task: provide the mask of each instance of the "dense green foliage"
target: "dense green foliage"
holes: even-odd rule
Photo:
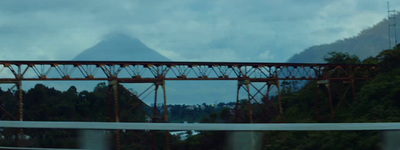
[[[288,122],[400,122],[400,104],[399,100],[400,96],[400,68],[398,64],[400,64],[400,49],[394,50],[387,50],[382,52],[376,57],[368,59],[362,63],[371,62],[376,62],[378,66],[377,74],[373,79],[357,85],[356,99],[352,99],[351,92],[344,96],[344,101],[335,112],[335,118],[329,119],[330,114],[326,98],[320,101],[319,118],[316,119],[314,109],[311,107],[315,105],[315,97],[313,92],[315,92],[316,84],[311,82],[298,92],[283,96],[285,103],[285,114]],[[344,132],[286,132],[284,137],[281,139],[279,133],[267,133],[271,140],[266,144],[268,149],[381,149],[381,132],[365,131],[360,131]],[[337,60],[343,59],[342,63],[353,63],[358,61],[347,54],[339,53],[330,53],[332,57],[328,57],[324,60],[332,61],[335,63],[341,63]],[[334,89],[340,89],[344,88],[340,84],[332,85]],[[327,97],[325,93],[321,92],[320,97]],[[334,99],[335,107],[340,103],[335,103],[340,100]]]
[[[351,55],[351,57],[348,53],[334,52],[329,52],[327,56],[326,54],[324,57],[324,61],[329,64],[358,64],[360,63],[360,59],[355,55]]]
[[[107,102],[107,97],[109,90],[105,83],[100,83],[94,88],[93,92],[86,91],[78,92],[74,86],[63,92],[57,90],[53,88],[49,88],[42,84],[38,84],[33,88],[23,93],[24,103],[24,120],[31,121],[114,121],[114,101]],[[26,146],[41,147],[70,147],[68,148],[78,147],[78,132],[74,130],[57,130],[35,129],[25,129],[24,134],[30,138],[24,142]],[[139,109],[130,110],[133,107],[142,107],[136,98],[131,96],[127,92],[121,89],[119,92],[118,102],[120,109],[120,121],[133,122],[144,122],[145,116]],[[18,92],[13,91],[9,92],[1,91],[0,96],[2,97],[1,104],[7,111],[14,116],[17,116],[18,112],[18,107],[17,98]],[[18,132],[17,130],[9,129],[5,129],[0,134],[4,136],[1,142],[2,145],[9,146],[16,145],[17,140],[16,140],[15,136]],[[15,119],[3,111],[1,111],[0,114],[2,120],[15,120]],[[122,133],[121,136],[125,136],[130,133]]]
[[[328,97],[327,88],[323,86],[317,87],[316,82],[308,82],[304,87],[299,90],[292,90],[294,87],[293,81],[286,81],[282,83],[282,95],[284,118],[285,122],[305,123],[322,122],[400,122],[400,50],[398,46],[398,49],[382,51],[377,57],[371,57],[361,62],[357,56],[351,56],[347,53],[336,52],[330,53],[324,57],[327,63],[349,64],[364,63],[369,64],[373,63],[378,65],[378,69],[375,76],[372,80],[361,82],[356,82],[355,100],[348,84],[337,82],[332,82],[332,84],[334,112],[333,119],[331,116]],[[327,131],[323,132],[263,132],[264,138],[262,145],[265,149],[352,149],[381,149],[382,145],[381,132],[373,131]],[[227,149],[228,143],[220,138],[227,139],[226,132],[202,132],[202,134],[192,137],[181,143],[184,145],[182,149],[203,149],[206,144],[208,149]],[[276,97],[272,95],[268,113],[274,115],[269,117],[259,114],[267,111],[258,109],[257,104],[253,104],[258,112],[255,122],[280,122],[282,118],[279,117],[278,113]],[[319,101],[316,106],[316,89],[319,88]],[[247,107],[241,107],[241,114],[247,114]],[[223,114],[221,112],[217,116]]]

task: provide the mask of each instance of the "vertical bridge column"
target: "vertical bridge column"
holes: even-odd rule
[[[22,80],[24,80],[24,75],[28,70],[31,66],[31,64],[17,64],[13,65],[9,63],[3,63],[4,68],[1,69],[3,69],[7,67],[12,74],[14,75],[16,83],[15,83],[18,89],[18,95],[19,115],[18,119],[19,121],[23,121],[23,112],[24,114],[23,107],[23,95],[22,84]],[[24,135],[22,127],[19,131],[17,138],[17,145],[20,146],[24,146]],[[17,118],[14,119],[17,120]]]
[[[281,94],[280,89],[279,80],[273,80],[265,82],[265,83],[261,88],[257,87],[248,79],[243,79],[245,80],[238,80],[237,91],[237,97],[235,111],[235,122],[238,122],[239,116],[239,108],[240,94],[240,90],[242,87],[245,91],[247,95],[248,102],[248,106],[249,122],[252,123],[254,122],[253,115],[252,101],[257,102],[257,101],[255,97],[259,94],[264,97],[265,110],[263,112],[268,113],[269,102],[269,98],[272,85],[275,85],[277,89],[279,116],[280,114],[281,121],[284,121],[283,109],[282,107]],[[253,95],[251,92],[251,88],[256,91]],[[267,92],[268,93],[264,94],[264,89],[267,88]]]
[[[268,86],[266,97],[267,97],[266,102],[267,102],[268,99],[268,103],[266,103],[266,108],[268,109],[268,106],[270,93],[272,86],[272,85],[276,85],[275,86],[277,90],[278,102],[278,108],[280,119],[281,122],[285,122],[285,118],[283,112],[283,104],[281,98],[281,94],[280,83],[278,79],[273,79],[275,80],[267,81],[267,83],[266,83]],[[259,92],[262,92],[260,89]]]
[[[282,118],[280,118],[282,122],[286,122],[284,121],[285,119],[284,120],[283,110],[281,97],[281,93],[279,80],[276,80],[275,83],[276,87],[277,85],[278,95],[279,110],[280,116]]]
[[[155,114],[158,113],[157,110],[158,91],[159,87],[161,86],[161,87],[163,91],[163,102],[164,120],[165,123],[168,123],[168,116],[167,101],[166,92],[165,81],[163,80],[164,81],[156,82],[154,83],[155,87],[154,108],[153,122],[155,122],[154,118],[155,119],[156,119]]]
[[[111,87],[112,88],[114,101],[114,106],[115,118],[115,122],[120,122],[119,117],[119,108],[118,91],[118,81],[116,80],[110,80],[109,83],[109,92]],[[116,130],[116,149],[119,150],[120,150],[120,130]]]
[[[328,80],[319,80],[321,81],[317,81],[316,94],[316,106],[315,104],[316,111],[315,109],[316,113],[316,117],[319,117],[318,102],[319,104],[319,91],[320,85],[325,85],[325,87],[326,87],[328,91],[329,101],[330,117],[330,119],[333,119],[334,117],[333,103],[332,96],[331,86],[330,82],[332,81]]]
[[[163,104],[164,118],[164,122],[167,123],[168,123],[168,115],[167,100],[166,91],[165,80],[161,80],[163,81],[157,82],[155,84],[155,94],[154,113],[158,112],[157,111],[157,98],[159,86],[161,86],[161,87],[163,91]],[[170,136],[169,131],[166,131],[166,149],[169,150],[170,148]],[[155,116],[155,115],[156,114],[152,115]]]
[[[315,117],[318,121],[319,117],[319,105],[319,97],[320,93],[319,91],[321,87],[320,85],[324,85],[326,88],[329,100],[328,102],[329,106],[330,114],[329,119],[333,120],[335,116],[335,113],[346,100],[346,96],[351,96],[354,101],[356,100],[356,96],[354,79],[341,80],[334,82],[333,81],[335,80],[331,80],[327,79],[328,80],[321,80],[317,81],[316,94],[316,102],[315,107],[316,115]],[[350,91],[351,91],[352,95],[346,94]],[[334,101],[333,97],[334,98],[336,99]]]
[[[18,88],[18,92],[19,106],[18,104],[19,108],[19,121],[23,121],[23,112],[24,114],[23,105],[23,96],[22,83],[20,80],[17,84],[16,82]],[[24,136],[23,129],[21,128],[19,129],[18,138],[18,146],[24,146]]]
[[[235,119],[237,122],[239,111],[238,113],[239,108],[240,94],[240,89],[243,88],[246,90],[248,103],[248,108],[249,122],[252,123],[253,121],[253,112],[251,102],[252,96],[250,92],[250,85],[249,87],[250,81],[247,79],[243,79],[245,80],[238,80],[237,89],[237,98],[235,112]]]

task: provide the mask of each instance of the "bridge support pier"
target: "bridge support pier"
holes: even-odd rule
[[[266,115],[267,116],[269,112],[269,106],[270,100],[269,98],[272,87],[274,84],[277,90],[278,104],[278,109],[280,118],[282,122],[284,122],[284,118],[282,105],[280,88],[279,81],[280,80],[273,80],[265,82],[262,87],[256,87],[250,80],[246,79],[244,80],[238,80],[237,97],[235,111],[235,122],[238,122],[239,116],[239,112],[240,94],[240,90],[242,87],[245,91],[247,96],[248,103],[248,107],[249,121],[250,123],[254,122],[253,117],[253,110],[252,101],[256,102],[254,103],[260,103],[256,100],[256,96],[259,94],[261,95],[264,102],[265,107],[263,111]],[[268,93],[264,94],[264,89],[267,88],[267,92]],[[252,94],[252,91],[254,91],[254,94]]]
[[[321,81],[317,81],[316,90],[316,95],[315,112],[315,117],[316,119],[320,119],[319,112],[319,106],[318,108],[319,102],[319,88],[321,88],[320,85],[324,85],[327,89],[329,101],[328,101],[330,113],[330,117],[328,117],[332,120],[334,117],[333,102],[332,98],[331,83],[330,85],[331,81],[329,80],[319,80]]]
[[[110,80],[109,82],[109,86],[108,86],[110,92],[111,91],[111,88],[113,92],[114,106],[115,118],[115,122],[120,122],[119,117],[119,108],[118,91],[118,81],[116,80]],[[116,130],[116,149],[119,150],[120,150],[121,146],[120,148],[120,130]],[[109,92],[109,93],[110,95],[111,93]],[[108,97],[111,98],[111,96]]]
[[[19,121],[23,121],[23,115],[24,111],[23,106],[23,97],[22,82],[20,81],[16,84],[18,88],[18,94],[19,106],[18,104],[19,108]],[[19,129],[18,138],[18,146],[24,146],[24,138],[25,138],[24,136],[23,129],[21,128]]]
[[[320,85],[318,84],[316,84],[316,91],[315,104],[314,108],[315,110],[315,114],[314,119],[318,121],[320,119],[319,110],[319,91]]]
[[[250,92],[250,88],[249,84],[251,84],[249,80],[245,79],[246,80],[238,80],[237,97],[235,112],[235,120],[238,121],[239,114],[238,110],[239,112],[240,95],[240,90],[242,87],[246,91],[248,104],[247,105],[248,109],[249,121],[251,124],[253,121],[253,116],[252,101],[252,96]]]
[[[157,114],[158,113],[157,110],[158,91],[158,90],[161,85],[161,89],[163,90],[163,106],[164,116],[164,120],[163,120],[166,124],[168,121],[168,114],[167,103],[166,90],[165,81],[160,81],[162,82],[156,82],[154,83],[155,89],[155,93],[154,97],[155,95],[154,104],[154,114]],[[155,116],[156,115],[153,115],[153,119],[156,119]]]
[[[328,80],[323,80],[317,81],[316,90],[315,114],[315,119],[318,120],[320,119],[319,109],[320,97],[320,92],[321,86],[319,85],[325,85],[323,86],[327,88],[326,89],[328,96],[328,101],[330,116],[329,114],[329,119],[333,120],[335,116],[335,113],[346,100],[346,96],[350,97],[354,100],[356,100],[355,84],[353,79],[343,80],[334,82],[334,81],[327,79]],[[347,94],[350,90],[352,94]]]
[[[3,83],[11,83],[16,84],[6,91],[3,96],[11,93],[12,90],[16,87],[17,87],[17,92],[18,108],[18,112],[17,110],[18,117],[15,116],[0,105],[0,111],[4,112],[4,113],[12,119],[14,120],[23,121],[24,119],[23,120],[24,114],[23,116],[24,111],[23,104],[23,96],[22,81],[19,81],[15,82],[0,82]],[[22,128],[20,128],[16,136],[16,145],[20,147],[25,146],[24,141],[25,138],[24,133]],[[1,101],[1,96],[0,98],[0,103]],[[2,119],[1,117],[0,120]]]
[[[156,114],[158,109],[157,108],[158,90],[160,86],[161,86],[163,93],[163,104],[164,120],[162,120],[166,123],[168,123],[168,112],[167,101],[166,90],[165,81],[163,80],[164,81],[154,83],[155,87],[155,92],[154,109],[154,114]],[[166,149],[169,150],[170,148],[170,136],[169,131],[166,131]],[[154,116],[153,119],[155,119],[155,115],[152,116]]]
[[[5,113],[6,115],[7,116],[14,120],[18,120],[13,114],[8,111],[2,106],[0,104],[0,107],[1,111]],[[16,85],[12,86],[12,87],[8,89],[8,91],[3,94],[0,98],[0,103],[2,100],[3,96],[4,96],[11,93],[11,91],[18,85]],[[0,118],[2,120],[6,120],[8,119]]]

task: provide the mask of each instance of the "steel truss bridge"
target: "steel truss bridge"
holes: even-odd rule
[[[352,90],[354,100],[355,98],[355,88],[354,84],[355,80],[366,80],[372,78],[376,69],[376,65],[369,65],[317,64],[295,63],[255,63],[233,62],[162,62],[108,61],[0,61],[0,84],[15,84],[8,92],[17,87],[18,92],[19,111],[18,116],[14,116],[0,105],[0,110],[15,120],[23,121],[23,106],[22,83],[28,81],[108,81],[109,87],[110,101],[114,101],[114,122],[120,122],[120,118],[118,102],[118,90],[122,83],[153,83],[155,94],[153,114],[149,115],[155,120],[157,116],[167,123],[168,121],[167,100],[165,86],[165,81],[186,80],[228,80],[237,81],[237,98],[235,110],[236,116],[238,116],[239,100],[239,95],[240,91],[245,91],[248,102],[248,110],[249,122],[253,123],[253,112],[251,104],[255,102],[256,95],[262,95],[266,104],[269,100],[271,89],[275,88],[277,92],[279,105],[279,113],[283,119],[283,114],[280,87],[280,82],[287,80],[316,80],[319,88],[325,86],[329,94],[329,105],[331,116],[333,119],[335,110],[338,106],[333,105],[332,99],[334,96],[331,89],[331,82],[337,82],[348,85]],[[156,109],[158,90],[160,86],[163,91],[164,116],[160,116]],[[319,89],[317,88],[315,109],[318,113]],[[252,83],[262,83],[263,87],[257,87]],[[117,149],[119,149],[119,135],[117,131]],[[339,97],[340,100],[339,105],[343,101],[344,97]],[[132,96],[137,98],[137,95],[131,93]],[[23,134],[22,128],[19,135]]]

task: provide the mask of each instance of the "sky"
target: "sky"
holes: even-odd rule
[[[267,0],[256,0],[252,1],[236,0],[161,0],[147,1],[131,0],[109,1],[89,0],[83,1],[61,0],[1,0],[0,5],[0,59],[5,60],[70,60],[83,51],[99,42],[106,35],[112,33],[123,33],[141,40],[146,45],[174,61],[246,61],[269,62],[284,62],[294,54],[314,45],[329,43],[345,38],[355,36],[362,30],[370,27],[387,17],[387,1],[369,0]],[[400,10],[400,1],[390,0],[391,9]]]

